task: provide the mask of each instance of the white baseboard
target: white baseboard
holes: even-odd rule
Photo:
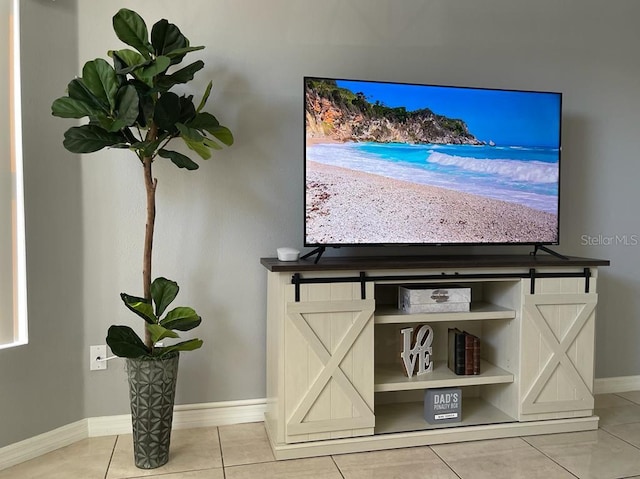
[[[87,420],[84,419],[22,441],[0,448],[0,470],[5,469],[63,447],[70,445],[87,437]]]
[[[230,401],[187,405],[178,405],[174,407],[173,429],[182,429],[254,422],[263,421],[266,408],[266,399]],[[88,418],[88,437],[93,437],[126,434],[132,434],[131,415],[123,415]]]
[[[618,377],[595,379],[594,384],[594,394],[599,394],[616,393],[634,391],[640,390],[640,376],[627,376],[623,377]]]
[[[116,415],[111,416],[87,418],[22,441],[0,448],[0,471],[15,465],[87,438],[92,437],[127,434],[132,432],[131,415]],[[173,429],[180,429],[217,426],[263,421],[266,408],[266,398],[249,400],[231,401],[175,406],[173,424]]]

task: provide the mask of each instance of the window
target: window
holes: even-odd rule
[[[0,16],[2,40],[0,45],[0,348],[27,343],[26,267],[23,186],[20,97],[19,0],[0,0]]]

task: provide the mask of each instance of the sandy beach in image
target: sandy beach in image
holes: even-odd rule
[[[521,205],[452,190],[397,180],[344,168],[307,161],[306,168],[307,191],[306,195],[307,242],[316,244],[359,243],[366,239],[365,243],[476,242],[552,242],[556,240],[556,216]]]

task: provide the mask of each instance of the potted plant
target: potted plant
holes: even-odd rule
[[[63,146],[72,153],[91,153],[107,147],[131,150],[136,155],[143,169],[146,194],[146,225],[144,242],[142,296],[121,293],[121,298],[127,308],[145,321],[144,341],[127,325],[114,325],[109,328],[106,341],[115,355],[126,358],[129,379],[134,438],[134,456],[137,467],[144,468],[159,467],[168,461],[168,455],[179,352],[201,348],[202,340],[194,339],[163,345],[165,341],[180,337],[176,331],[189,331],[200,324],[201,317],[191,307],[179,307],[166,311],[180,290],[177,283],[162,277],[152,280],[152,251],[156,210],[155,199],[157,181],[151,172],[155,159],[167,159],[180,168],[195,170],[199,165],[185,154],[166,148],[174,140],[179,140],[203,159],[210,159],[211,151],[233,144],[233,135],[212,114],[204,111],[212,86],[210,81],[197,107],[193,102],[193,95],[179,95],[171,91],[174,86],[190,82],[205,65],[200,59],[181,68],[177,67],[190,52],[201,50],[203,46],[192,46],[177,26],[163,19],[153,25],[150,35],[143,19],[134,11],[122,8],[113,18],[113,28],[118,38],[132,48],[108,51],[111,62],[100,58],[85,63],[81,77],[73,79],[68,85],[67,95],[55,100],[52,105],[52,114],[57,117],[78,119],[88,117],[88,124],[69,128],[64,135]]]

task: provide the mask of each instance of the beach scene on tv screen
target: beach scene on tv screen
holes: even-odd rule
[[[558,215],[561,96],[555,93],[497,90],[305,78],[305,243],[313,245],[369,244],[558,243]]]

